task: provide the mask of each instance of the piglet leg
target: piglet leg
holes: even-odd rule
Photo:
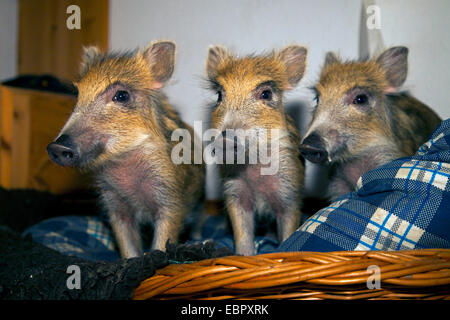
[[[164,251],[166,250],[166,244],[169,239],[173,243],[177,242],[182,223],[182,219],[184,215],[183,210],[175,209],[161,209],[158,214],[154,224],[154,233],[152,245],[152,249]]]
[[[127,259],[139,256],[142,254],[142,248],[141,239],[139,231],[139,227],[134,222],[125,220],[120,218],[120,214],[114,213],[110,215],[112,228],[116,238],[119,248],[122,257]]]
[[[301,213],[296,204],[293,208],[288,208],[282,213],[277,215],[277,230],[278,238],[280,243],[288,238],[291,234],[295,232],[299,226],[300,221]]]
[[[236,254],[243,255],[247,256],[256,254],[256,251],[254,241],[254,212],[247,210],[246,211],[236,198],[232,197],[228,197],[226,203],[227,201],[227,208],[228,212],[232,225],[234,235],[235,249]]]
[[[142,246],[139,227],[135,219],[132,211],[126,203],[122,201],[112,192],[108,192],[103,194],[104,203],[108,209],[108,213],[115,238],[118,245],[121,256],[127,259],[139,256],[142,254]]]

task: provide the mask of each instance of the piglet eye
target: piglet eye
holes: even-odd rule
[[[222,100],[222,93],[223,92],[219,91],[217,93],[217,102],[221,102]]]
[[[124,103],[129,101],[130,96],[128,92],[123,90],[118,90],[115,94],[112,100],[115,102],[117,102]]]
[[[272,98],[272,91],[270,90],[263,90],[260,96],[261,101],[262,100],[271,100]]]
[[[364,94],[361,94],[356,96],[352,103],[355,104],[359,105],[367,103],[368,99],[368,96]]]

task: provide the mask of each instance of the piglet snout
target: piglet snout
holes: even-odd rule
[[[323,163],[327,161],[328,157],[328,153],[326,149],[322,139],[316,133],[312,133],[306,137],[303,141],[303,143],[299,146],[299,150],[302,156],[308,160],[314,163]]]
[[[63,134],[58,139],[51,143],[47,147],[47,151],[51,160],[57,164],[63,166],[74,166],[78,164],[79,158],[79,154],[77,150],[76,146],[73,141],[69,135]]]

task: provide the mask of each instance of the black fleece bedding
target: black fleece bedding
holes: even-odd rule
[[[35,242],[28,238],[21,237],[20,233],[28,226],[46,218],[64,213],[70,214],[73,203],[63,198],[40,192],[20,190],[16,191],[7,191],[0,188],[0,299],[50,299],[54,300],[65,299],[131,299],[134,291],[143,280],[153,275],[157,269],[165,266],[173,262],[195,261],[227,255],[232,255],[231,251],[225,248],[217,249],[212,242],[184,245],[176,245],[168,244],[166,252],[156,250],[149,252],[142,257],[115,262],[87,261],[81,258],[65,255]],[[67,272],[70,265],[77,265],[80,269],[80,289],[68,289],[67,280],[72,274]]]

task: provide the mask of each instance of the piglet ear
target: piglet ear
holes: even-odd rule
[[[230,56],[230,54],[226,48],[222,46],[218,45],[213,45],[215,46],[210,46],[208,49],[208,54],[207,58],[206,69],[207,75],[210,80],[214,80],[216,78],[217,74],[217,70],[221,62],[225,60],[226,58]]]
[[[290,87],[288,89],[295,87],[297,84],[303,77],[306,68],[307,48],[297,45],[291,45],[286,47],[279,52],[279,56],[286,68],[286,70],[288,81]]]
[[[383,52],[376,60],[379,65],[385,70],[387,79],[389,87],[385,90],[389,92],[397,91],[399,87],[401,87],[405,81],[407,76],[408,66],[407,58],[408,54],[408,48],[400,46],[396,47],[393,47]]]
[[[85,73],[94,60],[101,55],[100,49],[98,47],[94,46],[83,47],[83,52],[82,56],[80,69],[81,73]]]
[[[324,67],[334,64],[341,63],[341,61],[339,57],[333,52],[329,51],[328,53],[327,51],[325,58]]]
[[[152,86],[155,89],[159,89],[163,87],[172,75],[174,70],[175,64],[175,56],[176,46],[174,42],[168,41],[156,41],[149,44],[143,51],[143,56],[147,61],[150,67],[150,70],[153,81]]]

